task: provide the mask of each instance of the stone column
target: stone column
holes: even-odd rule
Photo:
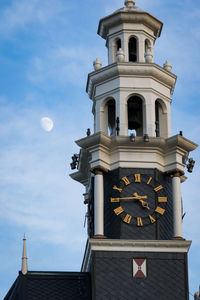
[[[94,194],[94,234],[96,238],[100,238],[104,237],[104,187],[103,176],[103,172],[99,170],[96,170],[94,171],[95,175]]]
[[[145,48],[145,44],[144,37],[143,35],[139,35],[138,40],[138,62],[145,62],[145,56],[144,58]]]
[[[172,188],[173,206],[173,213],[174,231],[174,238],[182,238],[182,208],[181,193],[181,189],[180,184],[181,186],[180,176],[182,175],[181,172],[177,171],[172,174],[173,178],[172,179]]]
[[[95,113],[96,117],[96,132],[102,131],[107,134],[106,127],[107,118],[105,117],[105,113],[104,108],[102,104],[102,101],[98,101],[97,100]]]
[[[120,124],[119,123],[120,130],[119,135],[127,136],[128,134],[128,118],[127,101],[126,96],[127,98],[127,93],[122,91],[115,96],[116,102],[116,116],[120,117],[119,118]]]
[[[124,33],[123,37],[124,35],[123,44],[124,45],[123,49],[125,56],[125,62],[129,62],[129,50],[128,46],[129,40],[129,34],[125,32]]]
[[[155,126],[155,100],[154,96],[149,93],[145,95],[145,102],[143,106],[144,111],[143,114],[144,119],[143,123],[144,125],[144,129],[143,127],[144,134],[148,134],[150,138],[151,137],[156,137]]]

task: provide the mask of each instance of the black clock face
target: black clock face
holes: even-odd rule
[[[157,182],[153,177],[146,174],[134,174],[123,177],[118,184],[113,186],[112,196],[109,201],[113,204],[113,212],[123,220],[123,222],[141,227],[149,225],[155,223],[165,212],[167,203],[167,199],[164,186]]]

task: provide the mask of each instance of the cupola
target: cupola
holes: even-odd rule
[[[98,33],[102,38],[106,40],[106,45],[108,49],[108,65],[103,68],[99,59],[94,60],[94,72],[88,74],[87,91],[93,102],[94,126],[94,134],[101,131],[110,136],[118,135],[125,136],[132,134],[137,136],[162,137],[166,138],[171,136],[171,107],[172,95],[176,81],[176,76],[171,73],[172,66],[168,61],[161,67],[154,63],[153,52],[154,54],[154,44],[156,40],[161,34],[163,23],[159,20],[136,6],[134,0],[126,0],[124,7],[116,11],[112,14],[100,20],[98,29]]]
[[[106,45],[108,49],[108,63],[110,64],[116,61],[116,56],[117,52],[120,48],[124,51],[125,55],[125,61],[134,63],[135,62],[145,62],[145,57],[147,52],[150,52],[153,58],[153,51],[155,40],[160,36],[162,29],[163,23],[148,13],[142,10],[135,6],[135,1],[129,0],[125,0],[125,6],[112,14],[100,20],[98,30],[99,35],[106,40]]]

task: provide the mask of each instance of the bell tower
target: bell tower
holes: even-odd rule
[[[184,172],[189,153],[195,149],[197,145],[180,134],[171,136],[171,109],[172,97],[176,82],[176,75],[171,72],[172,66],[167,60],[163,66],[157,65],[154,61],[154,47],[156,40],[161,34],[163,23],[152,15],[138,8],[133,0],[125,0],[124,7],[99,21],[98,34],[105,40],[108,51],[108,65],[104,67],[99,59],[94,60],[94,71],[88,74],[87,87],[87,92],[93,104],[92,111],[94,118],[94,133],[87,132],[87,136],[75,142],[81,148],[80,154],[73,157],[72,167],[77,169],[70,176],[84,185],[86,189],[84,202],[88,207],[87,219],[88,227],[88,239],[82,266],[82,272],[91,272],[92,282],[92,299],[141,299],[178,300],[189,299],[188,288],[188,276],[187,255],[191,242],[184,239],[182,235],[182,212],[181,183],[186,180]]]
[[[136,7],[134,1],[127,1],[124,8],[107,17],[100,20],[98,29],[98,33],[102,38],[106,40],[106,45],[108,49],[108,66],[102,70],[98,61],[94,62],[95,71],[100,71],[89,74],[87,89],[89,96],[93,101],[94,105],[95,132],[102,131],[102,132],[114,134],[115,128],[114,115],[119,118],[120,124],[119,135],[127,136],[130,130],[135,130],[138,136],[142,136],[146,134],[152,137],[161,136],[166,138],[171,135],[171,119],[170,110],[171,98],[176,80],[176,76],[170,72],[172,67],[168,63],[162,68],[153,63],[154,47],[156,39],[160,36],[163,24],[156,18]]]

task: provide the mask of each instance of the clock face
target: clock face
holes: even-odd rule
[[[113,186],[112,195],[110,201],[113,205],[113,211],[115,215],[121,218],[123,222],[141,227],[149,225],[154,223],[166,212],[167,198],[164,186],[154,179],[152,175],[150,176],[146,174],[134,174],[123,177],[118,184]]]

